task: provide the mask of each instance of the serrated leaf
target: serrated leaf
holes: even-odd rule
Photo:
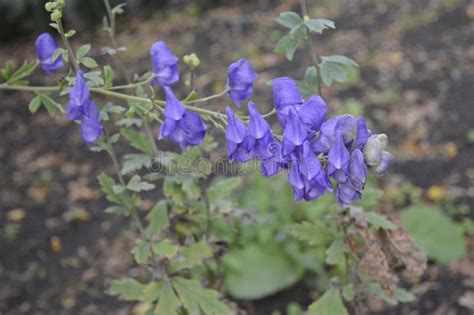
[[[113,280],[111,283],[109,289],[109,294],[114,295],[118,295],[123,299],[127,301],[139,301],[142,295],[143,290],[144,286],[136,280],[131,278],[121,278],[123,279]]]
[[[167,202],[163,200],[156,204],[147,216],[149,224],[146,229],[146,233],[150,236],[154,235],[158,233],[169,225],[168,211]]]
[[[333,21],[326,19],[311,19],[309,20],[304,22],[308,28],[311,32],[321,33],[326,29],[335,29],[335,25]]]
[[[368,287],[370,292],[380,299],[392,305],[397,305],[398,303],[397,299],[395,297],[389,296],[381,286],[379,283],[370,283]]]
[[[125,161],[121,170],[121,174],[125,175],[132,172],[137,171],[145,167],[149,166],[151,161],[151,157],[149,155],[145,154],[129,154],[124,156]]]
[[[99,181],[99,183],[103,191],[106,195],[107,200],[108,200],[114,203],[121,204],[122,204],[122,198],[113,191],[113,188],[116,184],[113,178],[104,174],[105,173],[101,173],[98,177]]]
[[[39,96],[43,105],[45,106],[48,112],[51,116],[56,116],[58,113],[58,109],[55,101],[48,96],[44,94],[39,94]]]
[[[141,301],[145,302],[146,303],[152,303],[158,300],[163,284],[162,282],[158,282],[154,281],[145,286],[145,287],[142,294]]]
[[[86,67],[91,69],[94,68],[98,67],[98,65],[96,61],[92,58],[88,57],[84,57],[81,61],[80,63],[84,65]]]
[[[150,190],[155,188],[155,185],[145,181],[141,181],[140,176],[138,175],[134,175],[129,181],[127,184],[127,189],[128,189],[135,192],[146,191]]]
[[[322,61],[320,66],[320,70],[323,83],[327,86],[330,86],[333,82],[337,82],[341,83],[349,81],[349,74],[352,67],[358,67],[357,63],[351,59],[344,56],[335,55],[333,56],[325,56],[321,57]]]
[[[342,290],[342,295],[346,301],[351,302],[349,301],[353,301],[354,297],[354,285],[351,283],[349,283],[344,286]]]
[[[41,103],[41,99],[37,94],[37,96],[33,98],[30,102],[28,107],[30,112],[32,113],[36,113],[40,106],[41,106],[42,102]]]
[[[132,253],[134,256],[135,260],[138,264],[142,264],[146,263],[151,255],[151,248],[149,243],[144,241],[145,240],[137,240],[136,244],[132,251]]]
[[[301,17],[295,12],[289,11],[285,12],[282,12],[276,19],[277,22],[281,25],[290,29],[292,29],[300,25],[303,21]]]
[[[232,315],[233,313],[226,304],[218,300],[218,292],[208,289],[203,288],[197,280],[190,280],[177,277],[172,279],[172,283],[185,309],[191,314],[198,314],[199,310],[201,310],[203,314],[210,315]]]
[[[322,295],[319,299],[309,306],[308,315],[349,315],[347,310],[342,301],[339,290],[335,288],[331,288]]]
[[[29,62],[27,61],[23,63],[21,67],[10,75],[7,81],[9,84],[20,85],[24,85],[22,84],[21,83],[22,79],[28,76],[35,70],[39,63],[38,60],[34,60]]]
[[[114,214],[127,216],[129,215],[129,211],[126,207],[122,206],[119,206],[115,205],[117,206],[111,206],[105,209],[105,212],[108,213]]]
[[[163,183],[163,192],[166,198],[168,198],[172,199],[173,203],[178,206],[182,206],[185,204],[186,198],[185,194],[184,193],[181,188],[181,186],[170,177],[165,177],[165,179]]]
[[[186,176],[188,177],[184,177],[181,181],[181,186],[187,197],[190,201],[199,199],[201,196],[201,192],[200,188],[198,184],[194,178],[190,176]]]
[[[448,216],[437,209],[424,206],[414,206],[401,213],[400,218],[409,234],[414,238],[415,242],[424,253],[429,257],[443,264],[447,264],[460,258],[466,254],[465,242],[463,233],[463,229],[461,225],[452,221]]]
[[[395,229],[397,228],[395,224],[391,222],[388,218],[383,215],[379,214],[375,212],[368,212],[366,213],[367,217],[367,220],[373,227],[377,229],[381,228],[384,229]]]
[[[316,245],[316,246],[325,244],[331,241],[334,237],[333,233],[325,226],[320,222],[311,223],[309,222],[302,222],[304,223],[293,224],[290,228],[290,233],[295,237],[303,241],[307,242],[311,245]]]
[[[412,293],[402,288],[397,287],[397,288],[394,289],[395,297],[399,302],[405,303],[414,301],[417,298]]]
[[[235,206],[234,201],[230,197],[235,191],[241,187],[242,183],[242,179],[239,177],[216,177],[210,185],[208,189],[208,199],[212,209],[212,211],[218,211],[222,213],[227,213],[233,210]]]
[[[144,134],[140,132],[133,131],[132,129],[122,129],[121,132],[124,137],[129,141],[131,146],[149,155],[153,155],[154,151],[145,134]]]
[[[185,247],[180,250],[180,254],[183,258],[183,260],[177,261],[173,261],[170,266],[169,271],[170,273],[174,273],[180,270],[185,269],[191,268],[196,265],[200,265],[204,259],[212,257],[212,250],[206,242],[202,241],[192,245],[188,247]]]
[[[299,45],[300,41],[296,39],[292,38],[289,34],[284,36],[277,42],[274,51],[280,54],[285,55],[287,59],[291,61],[293,58],[295,52]]]
[[[91,49],[91,45],[89,44],[84,44],[86,45],[82,45],[77,51],[76,54],[76,58],[79,62],[88,54]]]
[[[159,295],[159,300],[155,310],[155,315],[178,315],[176,310],[181,304],[171,285],[172,284],[164,283],[161,288]]]
[[[108,88],[112,87],[113,85],[113,81],[114,75],[113,70],[109,65],[105,65],[107,66],[104,66],[104,75],[105,87]]]
[[[338,264],[343,261],[344,257],[345,248],[345,244],[343,240],[334,240],[330,246],[326,251],[326,263],[331,265],[335,265]]]
[[[178,252],[179,246],[175,245],[176,244],[171,243],[171,241],[167,239],[157,242],[153,243],[152,246],[155,253],[160,256],[170,259],[175,256]]]

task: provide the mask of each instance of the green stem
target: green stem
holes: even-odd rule
[[[205,102],[215,99],[219,98],[227,94],[230,90],[229,86],[228,88],[227,86],[222,92],[206,97],[197,99],[190,101],[184,103],[187,104],[192,104],[196,103]]]
[[[75,57],[75,54],[71,47],[69,42],[65,34],[61,19],[60,21],[59,19],[57,22],[58,27],[58,31],[62,39],[63,43],[64,43],[69,54],[69,58],[74,67],[76,71],[76,72],[81,70],[78,63]]]
[[[321,76],[321,71],[319,62],[320,58],[315,49],[311,34],[308,28],[306,27],[307,36],[307,40],[306,42],[311,60],[314,66],[316,67],[318,79],[318,92],[321,97],[323,97],[322,91]],[[306,0],[300,0],[301,9],[302,11],[303,17],[305,20],[309,18],[308,13],[306,2]]]

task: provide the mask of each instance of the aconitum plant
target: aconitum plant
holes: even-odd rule
[[[322,96],[323,86],[348,80],[348,75],[358,64],[344,56],[318,56],[311,37],[334,28],[334,22],[324,19],[313,19],[308,16],[305,0],[301,1],[302,17],[296,12],[283,12],[276,21],[290,30],[276,45],[275,51],[291,59],[302,42],[307,46],[312,63],[306,71],[304,82],[298,82],[288,77],[274,78],[267,92],[273,95],[273,109],[265,114],[251,99],[259,76],[249,60],[243,58],[228,65],[227,80],[223,92],[208,96],[200,96],[193,85],[201,63],[195,52],[184,56],[181,62],[164,41],[157,41],[150,49],[149,71],[132,81],[122,57],[127,49],[118,45],[115,35],[116,17],[123,12],[124,4],[112,8],[108,0],[104,0],[106,15],[104,28],[111,40],[101,51],[111,56],[115,64],[102,67],[89,55],[91,45],[87,44],[74,51],[70,43],[76,32],[64,30],[62,20],[65,0],[47,2],[45,8],[51,15],[51,27],[59,34],[62,44],[58,45],[54,37],[47,33],[39,35],[35,45],[38,60],[27,62],[15,71],[10,63],[2,72],[5,82],[0,85],[1,89],[36,93],[28,108],[34,113],[43,105],[53,117],[64,113],[70,121],[77,124],[86,149],[109,154],[115,173],[114,177],[101,173],[99,183],[112,206],[106,209],[107,213],[130,216],[138,230],[139,236],[132,251],[137,263],[148,270],[148,279],[134,279],[128,277],[112,281],[109,292],[126,300],[146,303],[149,307],[148,314],[172,315],[181,314],[225,315],[240,313],[236,304],[225,302],[218,297],[228,292],[220,285],[227,274],[220,268],[222,252],[217,245],[221,240],[213,225],[233,213],[238,216],[228,194],[233,189],[226,178],[211,185],[208,179],[213,172],[194,168],[184,173],[180,166],[184,160],[194,161],[216,151],[216,145],[209,132],[212,128],[220,131],[227,150],[227,161],[240,164],[256,161],[264,178],[286,173],[295,202],[314,202],[327,193],[333,193],[340,209],[328,209],[327,220],[299,222],[291,233],[308,247],[321,247],[327,255],[325,262],[339,272],[336,280],[327,284],[327,291],[309,307],[309,314],[348,314],[348,309],[359,315],[364,312],[364,300],[371,294],[392,302],[411,300],[411,294],[398,287],[394,277],[378,278],[374,270],[389,267],[385,262],[364,269],[363,261],[369,261],[379,234],[374,231],[394,229],[395,225],[381,213],[365,214],[363,209],[351,206],[363,196],[369,174],[382,175],[391,167],[392,155],[387,151],[388,137],[368,130],[365,118],[346,115],[332,116],[329,95]],[[146,216],[146,224],[137,210],[141,193],[156,189],[155,181],[162,181],[163,197]],[[29,86],[26,79],[40,65],[46,76],[58,71],[65,77],[58,86]],[[164,152],[159,146],[158,139],[167,139],[179,145],[181,153]],[[139,153],[118,156],[113,146],[121,140]],[[199,105],[219,97],[226,106],[217,110],[211,110]],[[188,97],[180,98],[179,80],[187,77]],[[115,85],[114,73],[120,73],[129,81],[122,85]],[[149,173],[143,171],[152,164],[165,171]]]

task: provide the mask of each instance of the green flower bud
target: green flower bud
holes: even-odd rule
[[[48,12],[52,12],[56,7],[56,4],[51,2],[47,2],[44,7],[46,8],[44,9]]]
[[[65,6],[65,0],[58,0],[56,1],[57,7],[58,9],[62,10]]]
[[[196,54],[194,53],[193,53],[189,55],[185,55],[183,58],[184,63],[189,67],[193,69],[197,68],[200,64],[200,60]]]
[[[382,150],[381,147],[381,143],[377,136],[373,136],[371,137],[370,137],[366,144],[364,148],[364,158],[368,166],[375,166],[379,164],[381,159]]]
[[[381,148],[381,150],[385,150],[388,144],[388,138],[386,134],[378,134],[378,136],[377,137],[380,142]]]
[[[61,11],[57,10],[53,10],[55,11],[51,14],[51,20],[55,22],[59,21],[62,17],[62,15]]]

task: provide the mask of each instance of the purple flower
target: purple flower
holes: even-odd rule
[[[258,77],[258,76],[249,61],[245,59],[240,59],[229,66],[227,71],[228,75],[227,87],[231,89],[228,93],[229,97],[235,106],[240,107],[240,103],[244,100],[250,97],[253,92],[253,88],[254,82]]]
[[[176,98],[171,89],[167,86],[164,87],[166,94],[166,105],[164,113],[165,118],[164,122],[160,128],[159,135],[159,139],[166,137],[170,138],[173,141],[180,144],[181,149],[184,150],[189,146],[193,146],[201,144],[204,140],[207,128],[198,113],[187,110],[183,104]]]
[[[59,48],[57,44],[49,33],[43,33],[37,37],[35,45],[37,57],[40,62],[42,69],[48,73],[54,72],[63,66],[63,61],[61,56],[58,56],[54,61],[53,58],[54,52]]]
[[[83,105],[85,109],[84,113],[81,118],[81,136],[84,142],[88,145],[93,143],[98,140],[103,133],[104,129],[100,121],[100,113],[96,104],[94,101],[88,101]]]
[[[70,98],[66,113],[69,120],[74,121],[80,120],[81,124],[81,136],[84,142],[89,145],[98,140],[102,134],[104,129],[100,120],[100,113],[96,104],[94,101],[90,100],[90,92],[85,82],[82,71],[78,71],[76,75],[76,81],[70,92]]]
[[[89,101],[90,96],[90,92],[85,82],[83,72],[81,71],[77,71],[75,83],[70,92],[70,99],[68,105],[66,114],[69,120],[76,120],[80,119],[86,110],[84,105]]]
[[[225,136],[227,141],[227,149],[230,161],[235,160],[239,162],[246,162],[250,160],[254,157],[255,153],[255,138],[249,136],[248,128],[237,118],[230,107],[227,107],[226,110],[228,119],[228,123]]]
[[[311,145],[309,141],[305,141],[303,145],[297,148],[293,154],[292,153],[291,165],[288,172],[288,180],[292,187],[295,201],[299,201],[303,199],[307,201],[313,200],[322,195],[327,191],[332,191],[332,187],[329,181],[328,175],[325,173],[319,160],[312,151]]]
[[[272,86],[274,105],[281,125],[284,128],[288,119],[289,111],[290,108],[295,108],[303,104],[304,100],[294,80],[288,77],[281,77],[274,80]]]
[[[254,138],[255,144],[255,155],[262,160],[272,158],[275,154],[273,147],[275,144],[275,140],[269,125],[257,110],[253,102],[249,102],[248,107],[250,114],[250,119],[248,129],[250,136]]]
[[[347,176],[344,180],[338,181],[336,189],[336,199],[340,206],[348,205],[361,198],[364,187],[367,180],[367,170],[364,159],[363,153],[359,149],[355,149],[352,153],[350,158],[350,162],[348,170]]]
[[[302,123],[297,113],[295,108],[291,108],[289,112],[289,117],[283,133],[282,150],[282,155],[285,157],[291,154],[297,147],[301,145],[307,140],[308,136],[308,132],[306,128]]]
[[[156,76],[153,80],[151,84],[158,84],[164,87],[176,83],[179,79],[179,73],[177,65],[179,59],[168,49],[166,45],[162,40],[158,42],[154,43],[150,51],[151,58],[153,70]]]

